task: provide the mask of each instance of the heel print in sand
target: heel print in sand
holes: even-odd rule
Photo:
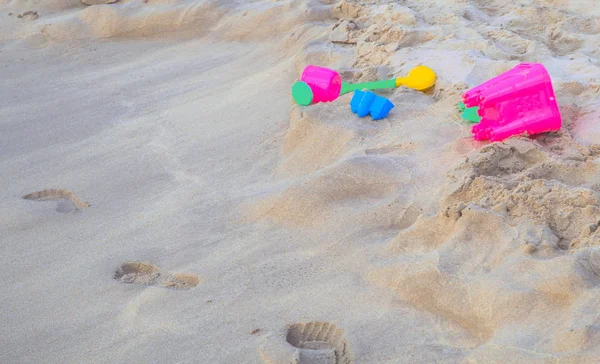
[[[287,331],[273,334],[267,336],[260,350],[261,357],[266,364],[285,363],[316,364],[350,364],[353,362],[349,349],[349,345],[343,334],[343,330],[331,323],[325,322],[310,322],[308,323],[299,323],[288,326]]]
[[[67,206],[63,206],[59,205],[56,211],[63,212],[70,212],[76,209],[81,209],[89,207],[91,205],[87,202],[82,200],[76,195],[72,192],[68,190],[64,189],[48,189],[31,193],[30,193],[22,197],[23,199],[30,200],[38,201],[59,200],[68,201],[71,203],[71,207]]]
[[[114,278],[122,283],[130,283],[146,285],[157,285],[178,290],[186,290],[195,287],[200,281],[198,276],[191,274],[174,274],[163,271],[158,267],[152,264],[144,262],[125,262],[115,271]]]

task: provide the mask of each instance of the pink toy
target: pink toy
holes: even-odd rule
[[[463,101],[467,108],[478,106],[479,108],[477,112],[482,118],[480,122],[472,127],[472,132],[475,140],[484,140],[499,141],[514,135],[525,134],[530,135],[559,130],[562,124],[559,110],[549,74],[542,64],[535,63],[521,63],[512,69],[466,92],[463,96]]]
[[[301,76],[300,80],[309,85],[313,93],[312,103],[325,102],[329,102],[335,100],[340,94],[342,83],[341,76],[336,71],[321,67],[309,65],[304,70]]]

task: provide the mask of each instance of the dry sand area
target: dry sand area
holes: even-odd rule
[[[341,363],[598,363],[600,359],[600,140],[600,3],[596,0],[343,0],[339,2],[311,0],[120,0],[112,4],[85,5],[78,0],[0,0],[0,289],[0,363]],[[472,141],[469,124],[460,120],[456,107],[463,91],[509,69],[520,62],[543,62],[552,76],[563,119],[561,131],[495,143]],[[436,88],[424,93],[400,88],[382,93],[397,105],[386,119],[358,118],[349,111],[349,94],[332,103],[301,107],[293,104],[288,90],[307,63],[338,69],[347,81],[367,81],[402,75],[421,63],[438,73]]]

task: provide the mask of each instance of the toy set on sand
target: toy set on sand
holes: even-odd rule
[[[473,122],[472,132],[475,140],[500,141],[514,135],[526,134],[530,135],[559,130],[562,124],[561,117],[549,74],[542,64],[536,63],[522,63],[510,70],[464,93],[463,100],[458,106],[463,119]],[[388,89],[402,86],[421,91],[429,89],[435,84],[436,78],[434,71],[425,66],[418,66],[412,69],[406,77],[370,82],[354,84],[343,82],[338,72],[330,69],[310,65],[305,68],[300,79],[292,87],[292,96],[295,102],[305,106],[321,102],[330,102],[336,100],[339,96],[351,92],[355,92],[350,103],[351,111],[362,117],[370,114],[375,121],[386,117],[394,105],[387,99],[367,90]]]
[[[407,77],[354,84],[343,82],[340,75],[336,71],[326,68],[309,65],[304,70],[299,81],[292,86],[292,96],[295,102],[305,106],[321,102],[329,102],[333,101],[344,94],[359,90],[365,90],[387,89],[396,88],[402,86],[417,90],[425,90],[433,86],[436,79],[436,74],[430,68],[423,66],[418,66],[412,69]],[[389,112],[393,106],[389,100],[377,95],[377,100],[385,99],[391,106],[387,111]],[[379,119],[387,116],[387,112],[384,114],[378,113],[376,117]]]
[[[304,106],[316,103],[333,101],[342,95],[357,90],[365,90],[387,89],[396,88],[402,86],[417,90],[425,90],[433,86],[436,79],[436,74],[430,68],[423,66],[418,66],[412,69],[407,77],[363,83],[353,84],[342,82],[341,76],[335,71],[330,69],[309,65],[304,70],[299,81],[292,86],[292,96],[295,102]]]

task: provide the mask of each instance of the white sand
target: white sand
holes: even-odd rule
[[[0,306],[0,363],[292,363],[415,363],[598,362],[600,347],[600,145],[596,144],[600,135],[600,7],[597,0],[485,0],[329,1],[123,0],[115,4],[86,6],[78,0],[0,0],[0,235],[2,272]],[[522,62],[543,62],[551,73],[565,124],[561,132],[491,144],[474,142],[455,109],[463,91]],[[403,89],[385,93],[397,105],[388,118],[377,122],[351,114],[348,98],[304,108],[292,105],[288,89],[304,66],[311,63],[338,69],[348,81],[364,81],[404,74],[418,63],[432,67],[440,77],[434,90],[424,93]],[[91,207],[65,208],[65,202],[25,200],[21,196],[49,188],[67,188]],[[116,270],[127,261],[150,262],[148,273],[112,279]],[[178,272],[200,277],[199,284],[172,290]]]

